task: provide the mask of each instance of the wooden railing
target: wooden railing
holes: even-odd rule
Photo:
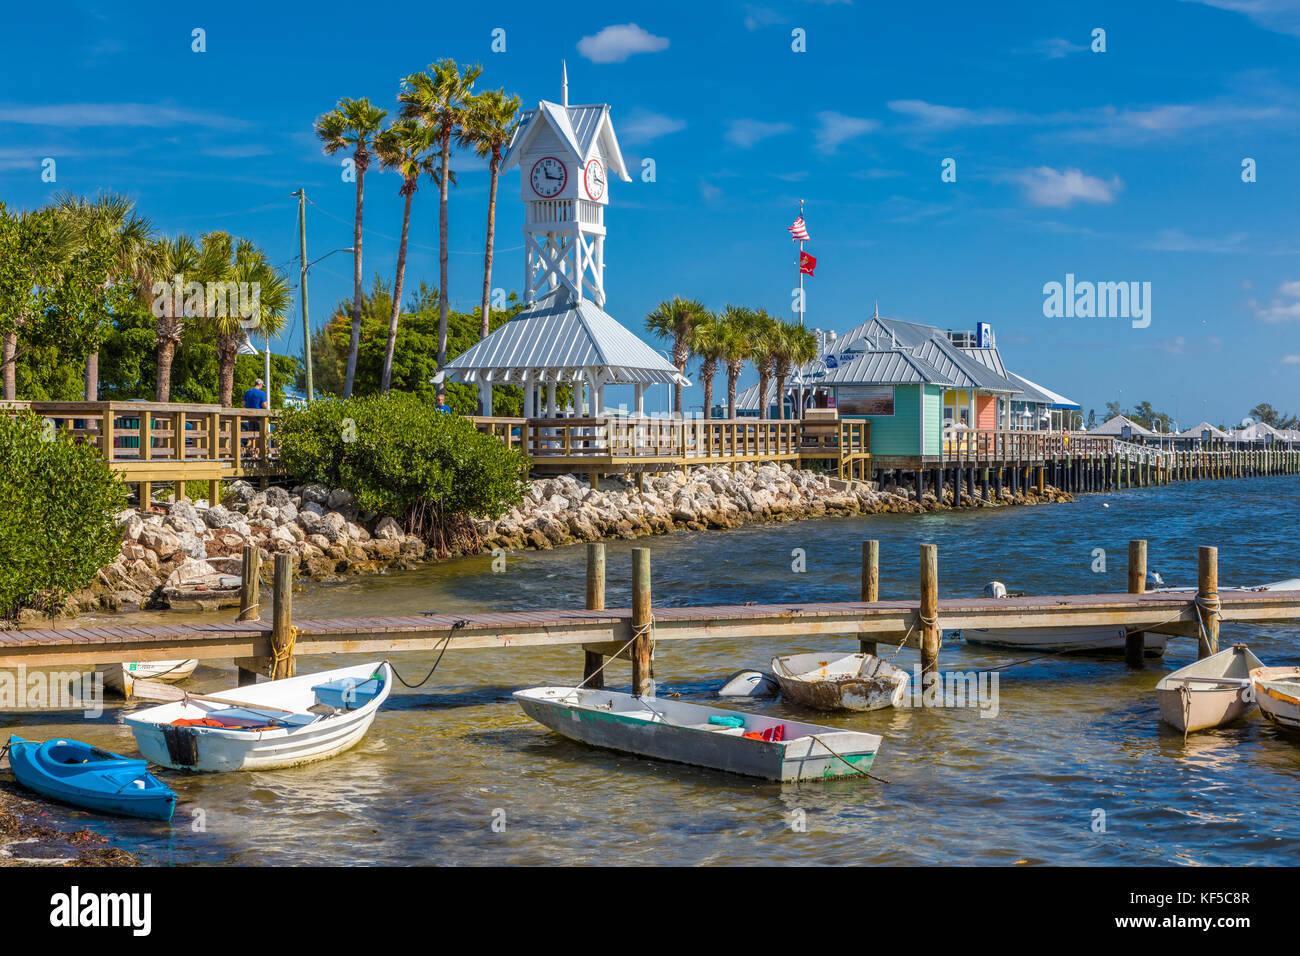
[[[1170,453],[1155,447],[1128,443],[1109,436],[1097,436],[1081,432],[1047,432],[1043,431],[970,429],[949,427],[944,430],[943,446],[943,460],[958,463],[1039,461],[1055,459],[1122,457],[1129,460],[1159,463],[1167,461]]]
[[[497,419],[475,419],[480,430],[501,437],[507,429],[516,436],[520,446],[533,460],[599,458],[615,460],[644,459],[773,459],[798,457],[800,440],[800,423],[796,421],[745,419],[716,420],[619,417],[512,420],[506,427]]]

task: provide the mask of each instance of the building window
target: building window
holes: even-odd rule
[[[837,389],[837,406],[840,416],[894,416],[894,386],[842,386]]]

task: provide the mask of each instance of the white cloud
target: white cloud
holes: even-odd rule
[[[1088,51],[1089,46],[1085,44],[1077,44],[1060,37],[1052,37],[1037,40],[1024,51],[1048,59],[1055,59],[1064,58],[1072,53]]]
[[[183,125],[193,125],[229,129],[246,126],[245,121],[201,111],[162,105],[141,103],[68,103],[33,107],[0,106],[0,122],[49,127],[83,128],[92,127],[167,127]]]
[[[938,105],[919,100],[894,100],[886,104],[890,110],[912,117],[923,127],[934,129],[945,129],[1013,124],[1032,121],[1032,117],[1012,111],[997,109],[974,109]]]
[[[1144,248],[1156,251],[1184,252],[1225,253],[1246,252],[1244,244],[1249,237],[1247,233],[1239,232],[1220,237],[1211,237],[1201,238],[1189,236],[1178,229],[1167,229],[1161,231],[1156,238],[1143,244]]]
[[[816,145],[819,152],[832,153],[843,143],[879,128],[879,122],[872,119],[853,117],[831,111],[823,111],[816,114],[821,125],[816,134]]]
[[[1300,354],[1285,355],[1282,360],[1283,364],[1300,365]]]
[[[698,184],[701,197],[706,203],[714,203],[722,197],[723,193],[721,189],[702,179]]]
[[[1287,297],[1300,298],[1300,281],[1289,281],[1281,284],[1278,290],[1279,294]]]
[[[633,54],[659,52],[670,46],[667,38],[655,36],[634,23],[606,27],[593,36],[585,36],[578,41],[577,49],[583,56],[596,63],[624,62]]]
[[[1123,186],[1117,175],[1108,182],[1096,177],[1088,176],[1078,169],[1058,170],[1045,166],[1025,170],[1015,177],[1020,184],[1028,201],[1036,206],[1067,207],[1077,201],[1100,203],[1111,203]]]
[[[619,137],[628,143],[645,142],[682,130],[686,127],[686,121],[645,110],[635,110],[618,123]]]
[[[794,128],[791,124],[782,122],[769,122],[745,119],[728,120],[725,139],[732,144],[743,149],[750,149],[763,139],[789,132]]]
[[[786,22],[786,18],[776,11],[767,7],[747,4],[745,8],[746,14],[744,18],[744,26],[751,31],[756,30],[762,27]]]
[[[1244,14],[1261,27],[1272,31],[1300,36],[1300,4],[1295,0],[1189,0],[1189,2],[1199,2],[1215,8]]]

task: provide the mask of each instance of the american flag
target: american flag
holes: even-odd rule
[[[793,240],[800,241],[808,241],[810,237],[807,232],[805,222],[802,216],[795,219],[792,225],[787,229],[792,235]]]

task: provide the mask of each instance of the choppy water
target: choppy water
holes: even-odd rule
[[[1172,638],[1165,660],[1131,672],[1118,660],[1049,657],[1000,672],[999,715],[989,720],[973,709],[897,710],[810,719],[881,734],[885,741],[872,772],[888,780],[781,785],[603,752],[561,739],[524,717],[508,696],[517,687],[581,679],[580,649],[451,652],[430,684],[414,692],[398,687],[361,746],[335,760],[287,771],[201,776],[162,772],[182,801],[173,825],[103,819],[54,807],[50,823],[93,827],[155,863],[437,863],[450,864],[694,863],[1225,864],[1300,862],[1300,802],[1296,795],[1300,747],[1255,716],[1235,727],[1193,735],[1188,741],[1159,721],[1152,687],[1161,675],[1194,659],[1194,641]],[[941,596],[975,595],[990,578],[1037,594],[1125,590],[1127,540],[1146,536],[1152,565],[1171,584],[1194,584],[1197,545],[1219,545],[1221,583],[1259,583],[1300,574],[1293,529],[1300,500],[1300,478],[1188,484],[1084,497],[1075,504],[925,516],[876,516],[672,535],[635,542],[652,547],[657,605],[856,599],[861,539],[881,540],[881,596],[914,596],[919,542],[939,544]],[[306,588],[295,597],[295,615],[308,617],[583,605],[585,548],[510,555],[505,573],[492,574],[488,558],[463,559],[415,572]],[[661,691],[708,704],[721,679],[742,665],[762,665],[775,653],[857,645],[852,640],[822,639],[799,645],[769,640],[669,642],[659,646],[655,668]],[[73,736],[131,754],[135,744],[116,707],[96,721],[4,714],[0,729],[36,737]],[[1300,626],[1225,627],[1222,641],[1246,640],[1270,665],[1300,662]],[[947,642],[940,658],[944,670],[978,670],[1031,656]],[[629,603],[630,541],[608,544],[609,606]],[[208,691],[233,685],[233,669],[203,666],[191,686]],[[411,681],[427,672],[432,654],[394,655],[393,664]],[[615,662],[607,671],[611,688],[627,689],[628,665]],[[335,658],[303,658],[300,673],[335,666]],[[1092,571],[1096,547],[1108,553],[1107,574]],[[806,550],[807,572],[790,570],[796,547]],[[911,670],[917,652],[904,649],[895,662]],[[753,705],[795,716],[779,702]]]

